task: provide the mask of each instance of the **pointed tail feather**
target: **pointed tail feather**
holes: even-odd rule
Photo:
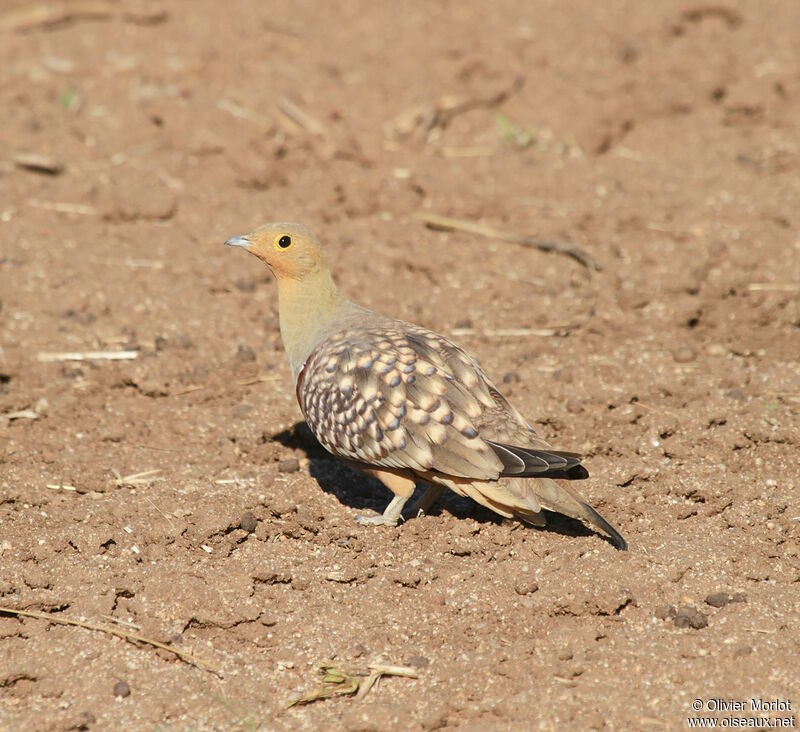
[[[600,529],[609,536],[616,547],[621,550],[627,550],[627,543],[620,533],[593,508],[583,498],[580,494],[564,485],[560,485],[549,479],[540,479],[535,481],[531,481],[536,497],[543,506],[573,518],[586,521]]]

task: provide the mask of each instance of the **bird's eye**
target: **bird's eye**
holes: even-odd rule
[[[291,237],[287,235],[282,235],[278,241],[278,246],[283,249],[288,248],[292,242]]]

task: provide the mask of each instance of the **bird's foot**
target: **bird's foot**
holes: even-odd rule
[[[398,521],[402,520],[402,509],[407,499],[399,496],[395,496],[381,515],[368,517],[357,515],[355,518],[356,523],[363,525],[377,525],[396,526]]]
[[[396,526],[402,517],[386,517],[385,515],[369,516],[356,515],[355,522],[361,525],[377,525]]]
[[[417,517],[427,514],[435,502],[444,490],[444,487],[439,485],[429,485],[417,503],[411,509],[413,515]]]

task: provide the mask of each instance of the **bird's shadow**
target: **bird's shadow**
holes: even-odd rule
[[[327,452],[318,441],[305,422],[297,422],[291,427],[272,435],[272,439],[285,447],[304,452],[309,460],[310,473],[322,490],[335,496],[340,503],[356,510],[368,509],[381,514],[393,495],[380,481],[352,467]],[[501,524],[504,518],[471,500],[446,489],[428,512],[429,515],[438,515],[444,510],[459,519],[471,518],[481,524]],[[545,509],[547,524],[546,530],[572,537],[584,537],[598,534],[579,521]],[[406,506],[412,506],[420,499],[427,485],[419,482],[414,494]],[[404,513],[407,519],[413,518],[407,507]]]

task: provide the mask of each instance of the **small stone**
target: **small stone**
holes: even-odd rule
[[[244,279],[240,279],[235,282],[236,288],[241,292],[251,292],[255,290],[256,283],[252,280]]]
[[[655,617],[661,620],[666,620],[670,618],[674,618],[678,612],[674,606],[664,604],[659,606],[655,610]]]
[[[523,596],[531,594],[538,591],[539,587],[536,581],[530,580],[532,581],[521,581],[516,584],[514,589],[515,589],[516,594]]]
[[[304,591],[310,587],[310,579],[306,576],[292,576],[291,581],[291,585],[292,589],[299,591]]]
[[[701,629],[708,626],[708,619],[706,615],[695,608],[691,606],[681,606],[678,610],[674,618],[675,625],[679,628],[686,628]]]
[[[393,582],[402,586],[410,588],[415,588],[421,583],[422,577],[420,573],[413,569],[400,569],[392,574],[390,578]]]
[[[557,654],[557,658],[562,661],[568,661],[573,659],[574,655],[573,651],[572,651],[571,647],[567,646],[560,650]]]
[[[706,604],[716,608],[720,608],[732,603],[748,601],[744,593],[736,593],[716,592],[708,595],[705,599]]]
[[[739,643],[732,649],[732,653],[734,657],[740,657],[750,655],[753,651],[753,647],[746,643]]]
[[[121,698],[125,698],[131,695],[131,690],[128,682],[124,680],[119,680],[115,685],[113,689],[113,693],[115,697]]]
[[[583,406],[580,400],[573,398],[569,398],[566,403],[566,409],[569,413],[574,414],[581,414],[584,410]]]
[[[56,176],[62,173],[65,167],[63,162],[47,155],[35,153],[29,153],[19,153],[14,156],[14,162],[17,167],[23,170],[36,173]]]
[[[696,359],[697,355],[696,351],[692,348],[684,345],[677,348],[672,351],[672,356],[676,363],[688,363],[693,361]]]
[[[735,388],[728,390],[727,394],[728,398],[738,401],[743,401],[745,397],[743,393],[740,389]]]
[[[298,507],[296,502],[292,496],[278,494],[262,501],[262,505],[270,511],[275,517],[280,518],[286,515],[297,512]]]
[[[232,416],[236,419],[241,419],[245,417],[253,411],[253,406],[249,404],[245,403],[240,403],[235,406],[232,412]]]
[[[175,348],[183,350],[190,349],[194,347],[194,343],[190,337],[184,334],[177,334],[172,340],[172,344]]]
[[[357,578],[356,574],[349,570],[341,571],[343,570],[334,570],[326,574],[325,579],[328,581],[344,584],[348,584],[356,580]]]
[[[240,344],[237,351],[236,356],[236,360],[241,363],[248,363],[256,361],[256,355],[254,351],[249,347],[243,344]]]
[[[405,660],[403,664],[419,669],[424,669],[430,665],[430,661],[427,657],[420,655],[415,655]]]
[[[240,518],[239,524],[240,528],[248,533],[254,533],[257,527],[257,520],[254,514],[250,511],[245,511]]]
[[[278,462],[278,468],[279,472],[284,473],[294,473],[298,471],[300,466],[297,458],[289,458]]]

